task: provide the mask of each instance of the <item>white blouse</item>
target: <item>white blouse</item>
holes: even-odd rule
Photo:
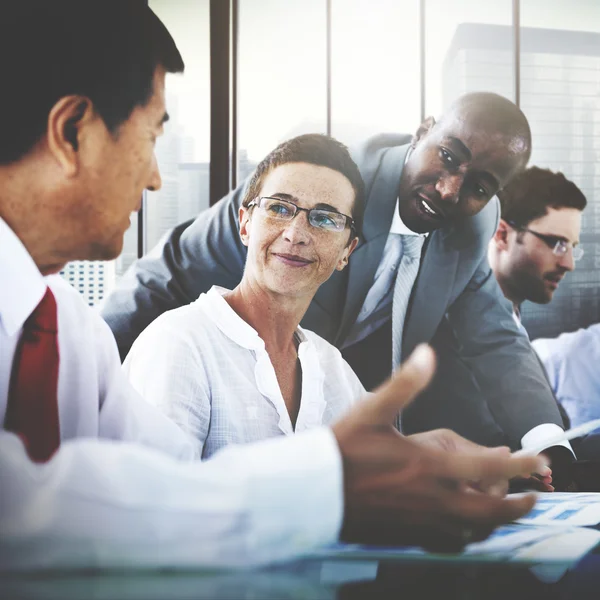
[[[362,384],[336,348],[315,333],[298,328],[296,334],[299,341],[298,355],[302,371],[301,405],[294,431],[270,358],[258,333],[234,311],[223,297],[229,291],[215,286],[191,305],[167,312],[153,322],[135,342],[124,364],[124,368],[132,384],[146,400],[160,408],[187,433],[197,446],[197,452],[205,459],[226,445],[252,442],[280,435],[289,435],[334,422],[365,394]]]

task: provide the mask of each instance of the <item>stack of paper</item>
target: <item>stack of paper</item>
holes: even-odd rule
[[[417,547],[383,547],[348,544],[337,544],[311,555],[323,559],[377,560],[390,560],[403,559],[423,561],[462,562],[513,562],[531,564],[557,564],[565,568],[576,563],[588,552],[600,543],[600,532],[586,527],[600,525],[600,493],[552,493],[540,494],[536,506],[526,517],[511,525],[500,527],[485,541],[468,545],[462,552],[451,554],[439,554],[427,552]]]

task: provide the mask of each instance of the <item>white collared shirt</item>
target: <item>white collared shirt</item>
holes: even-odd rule
[[[114,338],[104,322],[65,281],[55,276],[43,278],[22,243],[0,218],[0,418],[4,421],[11,368],[22,325],[50,285],[57,302],[60,358],[58,392],[61,446],[51,460],[42,464],[31,463],[18,436],[0,429],[0,564],[3,569],[146,566],[199,567],[247,566],[292,559],[338,539],[343,513],[343,484],[341,455],[331,430],[322,426],[305,433],[241,447],[231,446],[207,462],[180,460],[193,455],[193,447],[181,429],[136,394],[123,375]]]
[[[393,290],[396,277],[396,273],[402,257],[402,240],[401,236],[406,235],[427,236],[427,234],[419,234],[409,229],[402,220],[399,213],[399,199],[397,199],[391,226],[380,262],[376,271],[373,282],[366,296],[358,316],[342,346],[344,348],[363,340],[389,320],[392,314],[392,306]],[[368,319],[377,312],[378,319]]]
[[[181,432],[156,411],[148,411],[146,404],[131,388],[122,374],[117,356],[116,342],[108,326],[98,314],[85,305],[79,293],[59,276],[43,277],[22,243],[4,221],[0,220],[0,423],[4,423],[8,399],[9,384],[14,356],[24,323],[39,303],[48,287],[53,291],[57,305],[58,339],[59,354],[58,403],[61,441],[82,437],[100,437],[138,442],[161,450],[176,457],[192,458],[192,451]]]
[[[292,435],[294,431],[270,358],[258,333],[234,311],[223,297],[229,290],[214,287],[192,304],[163,314],[150,325],[135,342],[123,366],[131,382],[144,398],[162,410],[186,432],[197,446],[197,452],[205,459],[227,445],[247,443],[282,435]],[[299,342],[298,355],[302,372],[301,402],[294,432],[300,432],[332,423],[347,411],[352,404],[366,394],[362,384],[336,348],[316,334],[298,327],[296,337]]]

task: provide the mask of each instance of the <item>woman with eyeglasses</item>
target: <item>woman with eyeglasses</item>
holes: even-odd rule
[[[357,243],[363,212],[363,183],[357,167],[344,145],[327,136],[310,133],[282,143],[259,164],[248,186],[238,217],[241,243],[248,247],[243,279],[232,289],[215,286],[188,306],[164,313],[139,336],[123,366],[133,385],[149,401],[164,410],[196,443],[198,455],[205,459],[227,444],[246,443],[332,423],[366,392],[335,346],[299,325],[320,285],[345,266]]]

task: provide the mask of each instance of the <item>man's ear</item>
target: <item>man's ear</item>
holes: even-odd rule
[[[242,206],[239,209],[240,236],[242,243],[246,246],[248,246],[249,236],[248,232],[251,213],[251,208],[249,208]]]
[[[90,100],[82,96],[73,95],[63,97],[53,106],[48,116],[47,127],[47,143],[52,154],[68,175],[76,174],[79,168],[79,149],[83,128],[97,117]]]
[[[348,260],[350,256],[356,247],[358,243],[358,237],[354,237],[345,248],[344,253],[338,262],[336,266],[336,270],[340,271],[344,269],[348,264]]]
[[[418,143],[423,138],[429,133],[434,126],[436,122],[434,116],[429,116],[423,121],[417,130],[413,137],[411,141],[411,145],[414,149]]]
[[[505,220],[501,218],[499,224],[495,233],[493,237],[494,242],[498,250],[502,250],[506,251],[508,248],[508,239],[511,228]]]

